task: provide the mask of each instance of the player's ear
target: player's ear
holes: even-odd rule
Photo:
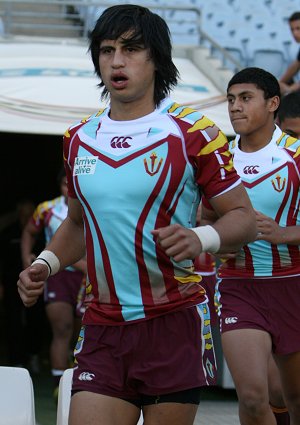
[[[268,104],[270,113],[271,112],[275,112],[278,108],[280,103],[280,99],[279,96],[275,96],[273,97],[268,99]]]

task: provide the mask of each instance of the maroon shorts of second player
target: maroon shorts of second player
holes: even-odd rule
[[[274,353],[279,354],[288,354],[300,351],[300,276],[295,277],[263,279],[224,279],[219,281],[218,286],[218,295],[219,309],[221,317],[221,332],[239,329],[258,329],[266,331],[271,335]]]
[[[202,307],[192,307],[180,311],[164,315],[156,318],[135,323],[115,326],[87,325],[82,328],[75,351],[75,356],[78,367],[74,368],[72,392],[83,391],[88,391],[129,400],[139,400],[142,395],[157,396],[213,384],[216,373],[214,354],[212,343],[203,332],[205,320]]]
[[[78,295],[81,285],[83,278],[83,273],[77,270],[75,271],[64,270],[54,275],[49,277],[47,281],[45,286],[44,299],[46,303],[57,302],[65,302],[72,305],[75,312],[78,300]]]

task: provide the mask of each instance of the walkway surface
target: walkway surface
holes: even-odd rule
[[[200,404],[194,425],[239,425],[240,423],[238,417],[238,403],[235,401],[202,401]]]

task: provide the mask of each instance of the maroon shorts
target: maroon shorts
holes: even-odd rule
[[[152,319],[136,323],[117,326],[93,325],[86,325],[81,330],[75,352],[75,356],[77,365],[74,370],[72,392],[87,391],[130,400],[138,400],[144,395],[164,395],[215,383],[216,367],[209,323],[205,323],[205,313],[208,309],[206,305],[189,308]],[[209,327],[209,334],[205,334]]]
[[[284,355],[300,351],[300,276],[295,276],[297,277],[264,279],[224,279],[219,281],[218,286],[218,295],[219,309],[221,321],[221,332],[239,329],[258,329],[266,331],[271,335],[273,348],[274,353]]]
[[[46,283],[45,288],[44,295],[44,299],[46,303],[59,302],[65,302],[72,305],[77,312],[78,294],[83,280],[83,276],[82,272],[78,271],[72,271],[64,270],[54,275],[49,277]]]
[[[202,277],[201,285],[205,290],[208,298],[208,302],[210,313],[211,326],[216,326],[218,323],[218,317],[216,309],[214,302],[215,289],[216,281],[216,276],[217,275],[214,274],[210,275],[201,275]]]

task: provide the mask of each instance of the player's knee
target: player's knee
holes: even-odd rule
[[[263,415],[266,410],[270,408],[268,398],[264,396],[263,392],[259,391],[249,389],[251,390],[246,390],[242,392],[239,396],[240,408],[250,416],[253,417],[259,417]]]

